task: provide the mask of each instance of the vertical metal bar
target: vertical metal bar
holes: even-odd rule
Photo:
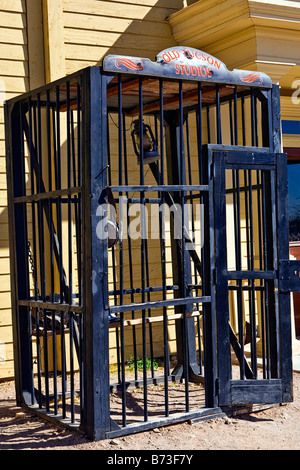
[[[255,106],[254,102],[255,98],[254,95],[254,91],[252,87],[250,92],[251,112],[251,118],[250,116],[251,122],[251,145],[254,146],[255,146]]]
[[[281,293],[279,297],[280,321],[281,343],[281,354],[280,358],[281,362],[281,375],[283,386],[283,401],[291,401],[293,396],[292,385],[293,370],[292,359],[291,327],[290,308],[290,292],[285,293]],[[287,159],[286,155],[279,154],[277,157],[277,216],[279,222],[279,232],[278,236],[279,244],[278,254],[279,262],[284,259],[288,259],[289,254],[288,231],[288,197],[287,174]],[[276,91],[278,99],[279,97],[278,88]]]
[[[110,138],[109,119],[108,121],[109,116],[107,116],[107,151],[108,173],[108,183],[110,187],[112,185],[111,162],[110,142]],[[117,291],[116,268],[116,259],[115,248],[113,245],[111,249],[112,255],[112,267],[113,283],[114,299],[114,303],[116,306],[118,302],[117,297]],[[121,368],[120,359],[119,330],[118,326],[115,330],[116,344],[117,367],[118,377],[118,383],[121,383]]]
[[[62,398],[62,405],[63,411],[62,416],[64,420],[66,417],[66,402],[67,384],[67,380],[66,359],[66,353],[65,332],[65,315],[63,311],[62,311],[60,315],[60,327],[61,349],[61,376]]]
[[[261,183],[261,170],[256,170],[257,186],[257,203],[258,225],[258,233],[259,255],[259,268],[262,272],[263,268],[263,234],[262,205],[262,201],[261,190],[262,192]],[[263,378],[266,378],[266,366],[265,343],[265,316],[264,293],[264,282],[261,278],[260,283],[260,288],[259,292],[260,300],[260,310],[261,332],[260,332],[262,347],[262,362]]]
[[[216,88],[216,119],[217,137],[217,144],[222,144],[222,138],[221,121],[220,102],[220,95],[219,90],[219,86],[217,83]]]
[[[32,196],[36,191],[34,171],[33,156],[34,149],[33,146],[32,113],[32,109],[31,98],[29,98],[28,103],[29,125],[29,137],[30,159],[30,171],[31,191]],[[36,235],[35,204],[33,201],[31,205],[32,223],[33,250],[33,259],[35,260],[37,259],[36,252]],[[32,273],[34,284],[34,297],[36,301],[38,297],[38,289],[37,268],[34,264]]]
[[[186,177],[185,170],[185,160],[184,137],[183,128],[184,124],[183,107],[183,94],[182,81],[179,81],[179,161],[180,175],[179,180],[180,184],[185,184]],[[183,358],[184,356],[183,366],[185,382],[185,403],[186,411],[189,411],[189,367],[188,346],[188,342],[190,339],[188,335],[188,329],[186,313],[186,309],[184,306],[183,312],[184,316],[183,323],[183,330],[184,334],[183,341]],[[186,265],[185,258],[186,254],[185,239],[185,224],[186,226],[185,215],[184,192],[180,190],[180,202],[182,219],[181,246],[181,255],[182,259],[181,263],[182,273],[182,281],[183,297],[187,296],[186,288],[187,284],[186,277]]]
[[[70,326],[69,328],[70,330],[70,387],[71,409],[71,423],[75,423],[75,396],[74,377],[74,353],[73,355],[74,348],[73,350],[74,344],[74,324],[75,320],[73,312],[70,312],[69,322]]]
[[[168,330],[168,320],[166,307],[163,307],[163,327],[164,349],[164,388],[165,416],[169,416],[169,366],[169,353]],[[162,209],[159,213],[160,219],[161,247],[161,251],[162,265],[161,263],[162,275],[163,300],[166,300],[166,252],[165,235],[166,237],[165,228],[165,192],[161,192],[161,205]],[[160,100],[160,107],[159,111],[160,121],[160,163],[161,161],[160,184],[163,185],[165,180],[164,175],[165,166],[164,165],[164,99],[163,95],[164,89],[164,84],[162,79],[159,80]]]
[[[235,85],[234,92],[234,138],[235,145],[238,145],[238,114],[237,95],[237,88]]]
[[[41,297],[44,302],[46,299],[46,290],[45,267],[45,251],[44,228],[44,205],[43,201],[38,201],[38,225],[39,247],[39,255],[40,275]],[[39,171],[38,192],[43,192],[44,188],[43,181],[43,160],[42,147],[41,110],[40,93],[37,96],[37,132],[38,136],[37,155],[38,157]]]
[[[198,165],[199,175],[199,184],[204,184],[204,176],[202,143],[203,139],[202,122],[202,90],[201,83],[198,83],[198,100],[196,112],[197,136]],[[203,373],[203,360],[202,353],[201,336],[200,319],[201,318],[197,317],[198,346],[199,354],[199,372],[201,376]],[[202,263],[203,265],[204,251],[204,228],[201,222],[201,251]],[[202,192],[200,195],[200,206],[204,207],[205,202],[205,198]],[[205,274],[203,268],[202,273],[202,296],[203,294],[203,277]],[[195,271],[195,281],[197,284],[197,278],[198,278],[196,270]],[[201,219],[204,224],[207,222],[203,220],[203,216]]]
[[[50,275],[50,292],[51,290],[50,299],[53,303],[54,287],[54,253],[53,248],[54,250],[53,243],[53,216],[52,199],[48,199],[49,215],[49,235],[50,241],[49,239]],[[51,138],[51,119],[50,110],[51,112],[50,103],[50,89],[47,92],[47,102],[46,106],[47,118],[46,116],[47,124],[47,136],[48,158],[48,185],[49,191],[52,191],[52,152],[51,145],[52,147]]]
[[[207,105],[207,132],[208,144],[211,143],[211,139],[210,124],[210,109]]]
[[[69,301],[72,305],[73,301],[72,302],[73,295],[72,293],[73,289],[73,282],[72,269],[73,265],[72,235],[72,210],[71,197],[69,194],[68,199],[68,213],[67,217],[68,221],[68,257],[69,277],[68,281],[69,293]],[[67,85],[66,95],[67,113],[67,187],[71,189],[71,132],[70,127],[71,127],[70,104],[70,83],[68,80]],[[75,173],[75,168],[73,168],[73,172]]]
[[[77,87],[77,160],[78,186],[81,186],[82,182],[82,164],[81,157],[82,159],[81,142],[81,119],[82,115],[81,110],[81,86],[78,82]],[[77,233],[78,241],[77,245],[78,249],[78,280],[79,302],[78,300],[79,305],[82,305],[82,268],[81,264],[82,250],[82,230],[81,226],[82,214],[82,198],[81,193],[78,197],[78,228]]]
[[[246,134],[245,117],[245,103],[244,96],[241,97],[241,101],[242,119],[242,138],[243,146],[247,145],[246,144]]]
[[[230,140],[232,146],[234,143],[234,137],[233,124],[232,107],[232,100],[230,100],[229,103],[229,114],[230,132]]]
[[[257,377],[257,362],[256,339],[256,320],[255,297],[255,281],[253,278],[251,281],[251,290],[249,293],[250,320],[251,336],[251,365],[253,373],[255,378]],[[249,184],[249,211],[250,233],[250,258],[251,262],[250,267],[251,271],[254,271],[254,247],[253,224],[253,204],[252,181],[252,170],[248,170]]]
[[[257,101],[258,101],[256,95],[254,98],[254,111],[255,125],[254,134],[255,142],[255,146],[259,146],[259,140],[258,123],[258,118]]]
[[[34,331],[33,333],[32,317],[32,313],[31,308],[28,308],[27,310],[28,320],[29,332],[29,336],[31,339],[29,347],[30,347],[30,355],[32,372],[31,377],[32,381],[31,388],[31,405],[34,405],[35,403],[34,383],[34,379],[33,362],[33,346],[32,348],[33,342],[32,340]],[[37,340],[38,342],[38,337]]]
[[[268,252],[267,231],[266,225],[267,225],[266,197],[265,170],[262,170],[261,187],[262,185],[262,217],[263,227],[262,225],[263,233],[263,242],[264,252],[263,250],[264,255],[263,262],[264,270],[268,270],[268,260],[267,256]],[[266,376],[269,380],[270,376],[270,350],[269,327],[269,296],[268,281],[265,281],[265,313],[266,335],[266,362],[267,360],[266,369]]]
[[[42,407],[42,392],[41,371],[41,344],[40,339],[43,335],[43,333],[40,334],[40,332],[39,309],[36,309],[36,323],[37,345],[37,372],[38,394],[38,403],[40,410]],[[45,340],[47,343],[47,326],[45,326],[44,331],[44,349],[44,356],[45,370],[49,371],[48,370],[48,365],[47,344],[45,347]]]
[[[274,317],[272,320],[272,325],[271,325],[273,341],[272,350],[272,356],[274,360],[273,369],[273,377],[276,371],[277,375],[274,377],[281,377],[280,340],[280,328],[279,309],[278,286],[278,279],[274,279],[274,301]],[[272,246],[273,256],[273,266],[274,270],[278,270],[279,263],[278,256],[278,245],[277,234],[279,229],[277,215],[276,188],[276,174],[274,170],[270,172],[270,177],[271,209],[271,225],[270,229],[272,232],[272,238],[273,242]],[[288,240],[288,237],[285,239]]]
[[[59,85],[56,88],[56,140],[57,150],[56,155],[57,159],[56,166],[57,170],[56,181],[56,186],[58,190],[61,189],[61,153],[60,120],[60,115],[59,111],[60,107],[60,94]],[[59,256],[58,265],[60,288],[60,303],[63,303],[63,266],[62,239],[62,215],[61,200],[60,196],[57,200],[57,210],[56,208],[57,216],[57,233],[59,249]]]
[[[25,204],[14,204],[14,197],[23,196],[26,194],[24,153],[23,118],[23,109],[21,101],[12,108],[9,104],[5,104],[5,133],[7,145],[7,172],[8,194],[8,206],[11,217],[9,217],[10,255],[10,264],[12,287],[12,311],[14,343],[14,353],[16,392],[17,403],[21,404],[27,401],[31,402],[32,390],[32,363],[30,353],[30,339],[28,336],[28,322],[27,307],[20,307],[17,300],[29,298],[30,293],[29,284],[28,253],[28,236],[27,213]]]
[[[125,127],[123,131],[122,93],[122,76],[120,73],[118,76],[118,145],[119,149],[118,156],[118,166],[119,184],[121,187],[123,180],[123,132],[125,132]],[[124,340],[124,313],[120,312],[120,325],[121,359],[121,378],[122,400],[122,422],[123,426],[126,426],[126,397],[125,374],[125,347]],[[124,301],[123,297],[124,281],[123,277],[124,273],[123,256],[123,236],[122,217],[120,221],[119,244],[119,271],[120,301],[120,305],[123,305]],[[119,193],[119,201],[123,194]]]
[[[226,227],[224,223],[226,215],[225,180],[225,162],[224,153],[220,153],[214,152],[214,159],[213,197],[211,191],[209,200],[210,204],[209,213],[214,212],[214,220],[211,220],[212,216],[210,213],[210,229],[214,226],[214,244],[210,246],[210,252],[212,267],[215,259],[216,280],[215,278],[215,295],[217,316],[217,333],[218,343],[212,342],[211,349],[211,358],[208,369],[205,367],[206,395],[206,406],[215,406],[216,403],[215,378],[216,371],[214,362],[212,358],[217,343],[218,345],[218,375],[220,380],[219,395],[218,400],[220,405],[230,403],[231,356],[230,345],[228,339],[229,308],[228,291],[228,281],[223,274],[227,269],[227,252],[223,249],[226,244]],[[209,331],[205,330],[205,343],[209,338]],[[211,210],[211,204],[214,204],[214,211]],[[207,365],[207,361],[205,356],[205,366]],[[206,319],[204,315],[205,325],[206,327]],[[207,326],[213,327],[213,323]],[[214,310],[212,305],[212,315]],[[214,292],[213,288],[211,296]],[[212,332],[214,328],[210,328]],[[214,246],[216,251],[214,252]]]
[[[239,337],[239,341],[241,346],[240,357],[240,378],[243,379],[245,378],[244,351],[244,340],[243,336],[244,324],[244,308],[243,293],[242,280],[238,280],[238,321]],[[242,269],[241,246],[241,221],[240,214],[241,216],[240,201],[240,189],[239,172],[238,168],[235,172],[235,183],[234,187],[236,188],[236,224],[237,246],[237,251],[236,255],[237,259],[237,269],[240,270]]]
[[[107,277],[108,265],[107,240],[98,238],[96,233],[97,219],[96,215],[100,194],[107,185],[107,149],[106,142],[107,136],[106,119],[107,105],[106,101],[107,83],[107,78],[98,67],[90,67],[83,72],[83,137],[84,147],[83,152],[85,156],[83,164],[83,199],[84,203],[83,220],[84,231],[83,236],[83,256],[85,260],[84,281],[85,302],[83,348],[85,356],[84,379],[84,399],[81,423],[81,428],[89,438],[96,440],[105,438],[107,432],[111,426],[109,408],[109,351],[108,316],[109,312],[108,297],[108,281]],[[97,289],[92,288],[97,284]]]
[[[202,89],[200,81],[198,84],[198,99],[196,113],[197,136],[197,142],[198,162],[199,180],[199,184],[203,184],[201,182],[203,178],[202,173],[203,169],[202,166],[202,147],[203,137],[202,124],[203,126],[202,119]]]
[[[140,197],[141,211],[141,271],[142,293],[142,303],[146,302],[145,301],[145,232],[145,196],[144,191],[141,191]],[[146,335],[146,323],[145,310],[142,310],[142,330],[143,352],[143,370],[144,404],[144,421],[148,421],[148,414],[147,391],[147,366],[146,361],[147,357],[146,344],[147,340]],[[143,80],[140,76],[139,81],[139,108],[140,130],[140,184],[144,186],[144,161],[143,138]]]
[[[48,335],[47,318],[45,310],[43,310],[43,314],[44,334],[44,342],[43,347],[44,351],[44,372],[45,384],[46,406],[46,410],[49,411],[49,369],[48,367],[49,363],[48,342]],[[39,388],[41,391],[41,383],[40,378],[38,382],[39,384]],[[40,344],[40,339],[38,335],[37,340]],[[37,315],[39,318],[39,308],[37,311]],[[39,375],[41,371],[39,368]],[[41,400],[40,402],[40,407],[41,405]]]
[[[134,298],[133,287],[134,289],[133,280],[133,271],[132,248],[131,237],[129,233],[127,238],[128,248],[128,256],[129,272],[130,280],[131,298],[131,302],[134,303]],[[132,327],[133,351],[135,380],[139,379],[138,378],[137,359],[137,350],[136,333],[136,329],[134,324]],[[124,161],[124,172],[125,184],[127,187],[129,183],[128,178],[128,166],[127,153],[126,136],[126,132],[123,133]],[[125,206],[127,211],[126,215],[127,227],[129,227],[130,220],[129,213],[129,207]],[[123,127],[125,131],[126,128],[126,117],[124,112],[123,114]],[[133,320],[135,317],[135,311],[130,312]],[[126,196],[128,200],[128,193],[127,191]]]
[[[57,341],[56,334],[56,324],[55,311],[52,311],[52,337],[53,357],[53,379],[54,399],[54,414],[57,415],[58,413],[58,396],[57,391],[58,393],[57,384],[57,349],[56,345]]]
[[[145,267],[146,277],[147,297],[147,301],[151,301],[150,286],[149,268],[148,253],[148,245],[147,238],[145,238]],[[151,369],[152,379],[154,376],[154,363],[153,348],[153,344],[152,325],[150,321],[149,326],[149,339],[150,353]],[[148,309],[148,317],[151,317],[151,309]]]

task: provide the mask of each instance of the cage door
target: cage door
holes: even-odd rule
[[[216,288],[218,351],[219,405],[229,405],[263,403],[278,403],[291,400],[291,370],[290,300],[288,294],[279,288],[279,267],[281,260],[288,256],[288,234],[286,205],[287,195],[286,164],[285,155],[268,153],[267,149],[261,149],[253,152],[213,152],[214,172],[214,209],[216,244]]]

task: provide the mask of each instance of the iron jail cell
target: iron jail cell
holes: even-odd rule
[[[223,414],[222,407],[246,404],[290,402],[292,398],[290,291],[297,290],[300,265],[289,261],[287,199],[286,156],[281,153],[279,90],[264,73],[237,70],[229,71],[221,61],[197,49],[179,47],[162,51],[153,63],[148,59],[107,55],[101,67],[91,67],[8,101],[5,105],[15,371],[17,402],[45,417],[77,430],[96,440],[134,432],[192,418],[202,419]]]

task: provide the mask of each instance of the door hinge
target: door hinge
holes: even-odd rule
[[[281,293],[300,292],[300,260],[283,260],[279,262],[279,292]]]

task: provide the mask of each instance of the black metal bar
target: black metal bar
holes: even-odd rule
[[[182,342],[183,350],[183,372],[185,388],[185,407],[186,411],[189,411],[189,350],[191,338],[189,338],[188,326],[186,314],[188,310],[186,306],[183,310],[184,319],[183,320],[183,344]],[[185,154],[183,130],[184,123],[183,106],[183,98],[182,81],[179,81],[179,166],[180,170],[179,177],[179,181],[182,185],[186,183]],[[189,280],[189,271],[186,260],[185,237],[185,229],[186,225],[184,205],[184,192],[182,191],[179,195],[180,199],[181,211],[182,239],[181,242],[181,274],[182,278],[181,283],[182,294],[185,298],[187,295],[187,284]]]
[[[114,301],[117,306],[117,296],[119,293],[117,289],[116,272],[116,262],[115,247],[114,244],[111,248],[112,252],[112,264],[113,286],[114,288],[112,292],[109,292],[109,295],[114,295]],[[111,163],[110,140],[110,131],[109,127],[108,116],[107,117],[107,151],[108,173],[108,183],[110,187],[112,183],[111,167]],[[116,349],[118,378],[118,382],[121,383],[121,376],[120,355],[119,334],[119,330],[120,329],[116,328]]]
[[[164,395],[165,417],[169,417],[169,383],[170,363],[169,352],[168,329],[167,309],[163,306],[163,321],[164,365],[164,386],[165,390]],[[167,289],[166,282],[166,255],[165,232],[165,193],[162,191],[161,196],[162,211],[159,211],[160,231],[161,235],[160,240],[161,253],[162,263],[161,262],[162,276],[163,300],[166,300]],[[160,177],[159,181],[160,185],[164,185],[165,178],[164,177],[165,168],[164,163],[164,103],[163,90],[164,84],[162,79],[159,80],[160,98],[160,111],[159,109],[160,124]]]
[[[221,405],[230,402],[231,357],[230,346],[228,343],[229,326],[228,282],[225,276],[221,276],[221,272],[227,271],[227,254],[223,247],[226,246],[226,228],[224,222],[226,208],[225,189],[225,165],[224,154],[220,154],[214,153],[214,178],[213,182],[214,204],[214,214],[215,252],[215,267],[216,271],[215,288],[215,292],[216,308],[218,313],[217,322],[217,330],[218,344],[228,345],[222,348],[222,354],[218,353],[218,367],[220,384],[219,393],[219,404]],[[207,397],[207,402],[213,395]],[[206,377],[206,369],[205,371],[205,379]]]
[[[123,124],[122,101],[122,75],[118,75],[118,80],[118,169],[119,185],[122,186],[123,182]],[[123,312],[120,312],[120,332],[121,354],[121,376],[122,398],[122,425],[126,427],[126,396],[125,373],[125,350],[124,327],[124,316]],[[119,275],[120,297],[120,305],[123,305],[123,286],[124,282],[123,277],[123,272],[124,268],[123,263],[123,239],[122,218],[121,223],[119,241]],[[120,192],[118,197],[122,197],[122,193]]]
[[[48,412],[50,408],[49,405],[49,373],[48,366],[49,362],[48,343],[48,334],[47,319],[45,310],[43,310],[42,315],[43,315],[44,333],[43,341],[44,341],[43,345],[44,359],[44,371],[45,385],[46,405],[46,409]],[[41,394],[41,373],[40,360],[41,358],[39,350],[38,356],[39,356],[38,361],[38,380],[39,400],[40,398],[39,404],[40,408],[42,407]],[[37,344],[39,344],[39,348],[40,350],[40,340],[41,338],[39,334],[39,317],[41,311],[37,310],[37,321],[38,325],[37,332]]]
[[[238,113],[237,94],[237,88],[235,85],[234,92],[234,143],[237,147],[238,143]]]
[[[54,414],[58,416],[58,386],[57,381],[58,377],[57,368],[57,343],[56,324],[55,311],[52,311],[52,343],[53,365],[53,375],[54,405],[53,403],[54,409]]]
[[[82,216],[82,199],[80,194],[78,197],[78,228],[76,233],[78,241],[77,243],[78,255],[78,267],[77,265],[78,273],[78,283],[79,301],[79,305],[82,305],[82,228],[81,224]],[[78,102],[77,111],[77,174],[78,172],[77,181],[77,185],[81,187],[82,181],[82,164],[81,157],[82,159],[81,138],[81,121],[82,119],[80,103],[81,103],[81,84],[77,82],[77,104]]]
[[[211,301],[210,296],[200,296],[198,297],[192,297],[178,298],[162,301],[161,300],[155,301],[138,303],[130,304],[125,304],[121,306],[114,306],[110,308],[111,313],[116,313],[134,310],[142,310],[150,308],[157,308],[171,306],[179,306],[187,304],[200,303],[206,303]]]
[[[35,260],[37,259],[36,236],[36,227],[35,206],[32,202],[31,206],[32,222],[33,251],[33,259]],[[33,153],[33,142],[32,119],[32,112],[31,99],[28,103],[29,125],[29,137],[30,155],[34,154]],[[33,160],[34,159],[30,158],[30,172],[31,190],[31,194],[34,194],[35,190],[34,167]],[[34,292],[35,299],[37,300],[38,296],[38,286],[37,271],[37,267],[33,264],[32,268],[33,270]]]
[[[47,104],[46,108],[47,116],[46,114],[47,128],[47,133],[48,167],[48,190],[52,192],[52,165],[51,132],[51,122],[50,93],[48,90],[47,95]],[[50,224],[49,231],[49,254],[50,276],[50,283],[51,299],[53,302],[54,290],[54,239],[53,241],[54,234],[54,230],[53,224]],[[53,212],[52,201],[50,200],[48,205],[49,213],[49,220],[53,220]]]
[[[141,292],[141,289],[134,289],[133,280],[133,271],[132,248],[131,238],[129,235],[128,240],[128,258],[129,266],[130,286],[130,290],[124,290],[123,295],[126,295],[127,291],[131,296],[131,303],[135,302],[134,301],[134,293],[138,293]],[[137,357],[136,329],[134,325],[132,328],[133,348],[134,366],[135,380],[139,379],[138,378]],[[128,161],[127,154],[126,135],[124,131],[123,136],[124,158],[125,186],[128,186]],[[128,228],[130,221],[129,210],[127,210],[126,218],[127,226]],[[126,120],[125,113],[123,113],[123,128],[126,129]],[[131,316],[133,320],[135,317],[135,312],[131,311]],[[126,195],[128,204],[133,201],[128,199],[128,192]],[[135,202],[139,203],[141,199],[137,199]]]
[[[217,138],[217,144],[222,144],[222,139],[221,120],[220,101],[220,95],[219,86],[220,85],[216,84],[216,120]]]
[[[68,246],[68,281],[69,295],[70,303],[72,303],[73,279],[72,266],[73,268],[73,260],[72,237],[72,210],[71,199],[69,195],[68,200],[67,218],[67,222],[68,230],[67,228]],[[68,80],[67,85],[66,95],[66,99],[67,111],[66,109],[67,117],[66,121],[67,127],[67,187],[71,188],[71,151],[71,124],[70,101],[70,83]],[[75,173],[75,168],[73,168],[73,172]]]
[[[42,337],[43,333],[40,334],[40,323],[39,319],[40,311],[36,310],[36,325],[37,347],[37,379],[38,389],[37,393],[38,397],[37,397],[39,408],[42,408],[42,391],[41,370],[41,343],[40,338]],[[47,326],[45,326],[44,331],[44,352],[45,372],[47,376],[48,374],[48,364],[47,341]]]
[[[245,101],[243,96],[241,99],[241,104],[242,122],[242,138],[243,146],[246,146],[246,134],[245,117]]]
[[[43,203],[41,200],[38,204],[38,227],[37,225],[38,233],[39,261],[40,277],[40,287],[42,300],[45,300],[46,292],[45,265],[45,251],[44,230]],[[37,97],[37,123],[35,123],[37,127],[37,153],[39,169],[38,190],[42,193],[43,183],[43,163],[42,144],[41,115],[40,94]]]
[[[210,121],[210,108],[208,107],[206,108],[207,112],[207,136],[208,144],[212,143],[211,142],[211,138]]]
[[[67,384],[67,380],[66,359],[66,355],[65,332],[65,327],[64,329],[65,323],[65,312],[61,311],[60,314],[60,327],[61,349],[60,353],[61,363],[61,380],[62,396],[61,394],[63,412],[62,415],[63,419],[67,418],[66,417],[66,402]]]
[[[70,312],[69,324],[70,336],[70,391],[71,405],[70,403],[71,409],[71,423],[75,423],[75,394],[74,373],[74,356],[73,352],[74,342],[74,326],[75,320],[73,312]]]
[[[184,185],[164,185],[150,186],[142,184],[144,185],[124,186],[112,186],[111,189],[112,192],[170,192],[193,191],[208,191],[208,185],[193,185],[191,186],[183,184]]]
[[[142,297],[142,303],[146,304],[145,303],[145,212],[144,191],[142,190],[140,195],[141,201],[140,200],[141,206],[141,275]],[[142,311],[142,330],[143,352],[142,351],[143,359],[143,382],[144,404],[144,421],[148,421],[147,387],[147,370],[146,331],[146,323],[145,318],[146,313],[144,308]],[[144,160],[143,137],[143,80],[141,77],[139,80],[139,108],[140,130],[140,177],[140,185],[144,186]]]
[[[280,320],[281,344],[281,374],[283,385],[283,399],[287,402],[293,400],[292,381],[293,372],[292,357],[291,331],[290,306],[290,294],[287,292],[280,294],[279,298]],[[279,262],[282,260],[289,258],[288,227],[288,198],[287,175],[287,159],[286,155],[279,154],[277,157],[278,161],[277,172],[277,212],[278,228],[279,232],[278,237],[279,242],[278,253]]]
[[[84,324],[84,347],[86,362],[84,368],[84,400],[81,421],[81,427],[88,437],[96,440],[105,438],[107,432],[111,427],[109,408],[109,374],[108,361],[100,358],[108,358],[109,353],[108,330],[108,312],[109,314],[107,275],[108,270],[107,249],[107,240],[97,238],[96,231],[96,213],[100,194],[107,185],[107,149],[106,144],[107,134],[105,114],[106,110],[106,95],[107,81],[106,77],[101,75],[98,68],[90,68],[83,72],[83,101],[85,105],[82,110],[83,114],[83,138],[84,146],[83,179],[85,187],[83,197],[84,208],[83,217],[83,225],[85,229],[83,235],[83,257],[85,261],[84,284],[85,297],[84,302],[85,307]],[[93,282],[97,285],[98,289],[93,289]]]

